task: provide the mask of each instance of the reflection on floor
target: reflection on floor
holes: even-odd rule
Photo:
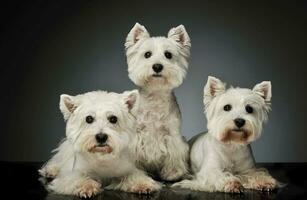
[[[93,199],[114,200],[194,200],[217,200],[224,199],[222,200],[231,199],[250,199],[254,200],[267,199],[307,199],[307,163],[279,163],[277,164],[261,164],[261,166],[267,167],[273,176],[277,178],[280,181],[287,184],[284,188],[269,193],[265,192],[250,191],[246,191],[242,194],[209,193],[203,192],[196,192],[187,190],[175,189],[167,187],[161,191],[150,195],[140,195],[114,191],[105,191]],[[40,183],[38,180],[37,170],[42,163],[31,163],[9,162],[0,162],[0,169],[3,175],[2,177],[2,183],[5,183],[4,190],[6,194],[10,194],[10,198],[29,199],[33,200],[37,199],[58,200],[79,199],[72,196],[68,196],[49,194]]]

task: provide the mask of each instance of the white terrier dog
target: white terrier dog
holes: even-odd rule
[[[137,115],[137,121],[138,125],[137,130],[138,138],[137,151],[137,160],[140,167],[152,173],[158,174],[163,180],[172,181],[177,180],[187,173],[188,146],[181,134],[181,115],[173,90],[183,82],[188,66],[188,60],[191,45],[189,37],[183,25],[171,29],[168,33],[168,37],[150,37],[144,26],[136,23],[128,35],[125,43],[128,67],[129,77],[136,85],[140,87],[140,106]]]
[[[134,151],[136,143],[135,130],[136,132],[136,123],[135,116],[139,99],[139,94],[137,90],[122,93],[110,93],[103,91],[97,91],[75,96],[61,95],[60,102],[60,108],[67,122],[66,129],[66,138],[55,151],[56,153],[43,167],[39,172],[43,177],[50,177],[54,178],[47,186],[48,189],[58,194],[76,195],[82,197],[90,197],[99,193],[102,189],[101,185],[108,185],[106,188],[122,190],[127,192],[140,193],[148,193],[160,189],[160,185],[142,171],[135,167],[135,160]]]
[[[192,170],[195,176],[193,180],[184,180],[173,185],[194,190],[214,192],[214,191],[240,193],[243,188],[268,191],[272,190],[277,187],[277,181],[269,175],[265,169],[256,169],[254,160],[250,145],[249,144],[261,136],[263,122],[267,120],[270,108],[271,90],[271,84],[268,80],[258,84],[251,90],[244,88],[235,88],[225,89],[225,84],[218,79],[210,76],[204,89],[204,99],[205,111],[208,122],[208,133],[199,135],[191,139],[190,161]]]

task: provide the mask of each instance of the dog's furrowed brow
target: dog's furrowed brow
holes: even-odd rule
[[[261,108],[262,106],[261,102],[258,101],[253,98],[249,98],[245,100],[244,103],[245,105],[249,105],[254,107],[257,108]]]

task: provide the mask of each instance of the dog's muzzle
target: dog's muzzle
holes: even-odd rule
[[[152,67],[153,71],[158,74],[159,73],[163,70],[163,65],[161,64],[154,64]]]
[[[101,145],[105,144],[106,143],[108,139],[108,135],[104,133],[99,133],[95,135],[95,138],[98,144]]]
[[[244,126],[246,121],[244,120],[246,119],[240,118],[236,118],[235,120],[234,118],[234,122],[236,126],[237,128],[238,126],[238,130],[239,129]]]
[[[230,142],[230,141],[244,144],[249,142],[249,138],[252,134],[251,132],[245,129],[240,128],[236,128],[234,129],[228,130],[223,136],[221,139],[222,142]]]
[[[90,152],[94,153],[97,152],[106,153],[110,153],[114,150],[113,149],[110,145],[107,144],[108,139],[108,135],[104,133],[99,133],[95,135],[95,140],[96,138],[97,145],[95,145],[92,149],[91,147]]]

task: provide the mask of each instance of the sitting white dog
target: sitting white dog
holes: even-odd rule
[[[103,91],[97,91],[75,96],[61,95],[60,102],[60,108],[67,122],[66,129],[66,138],[55,151],[56,153],[43,167],[39,172],[43,177],[50,177],[54,178],[47,186],[48,189],[59,194],[76,195],[80,197],[90,197],[95,195],[102,191],[102,185],[106,185],[110,189],[116,189],[128,192],[137,193],[148,193],[159,189],[162,187],[143,172],[135,167],[135,157],[133,154],[136,144],[135,135],[136,125],[135,114],[138,106],[139,94],[137,90],[122,93],[110,93]]]
[[[181,114],[174,94],[173,89],[181,85],[188,69],[188,61],[191,46],[190,39],[183,25],[170,29],[167,37],[150,37],[148,32],[144,26],[136,23],[128,35],[125,43],[128,66],[129,77],[136,85],[140,87],[140,106],[137,115],[137,130],[138,142],[136,152],[137,159],[139,166],[167,181],[174,181],[179,179],[188,172],[188,167],[187,163],[188,157],[188,146],[181,134]]]
[[[243,188],[259,190],[270,191],[277,187],[278,183],[265,169],[256,169],[255,163],[250,145],[250,143],[260,137],[263,123],[267,120],[270,108],[271,92],[271,84],[268,80],[258,84],[251,90],[244,88],[231,88],[226,90],[224,83],[218,79],[210,76],[204,89],[204,99],[205,111],[208,122],[208,133],[199,135],[191,139],[191,146],[190,157],[192,170],[195,176],[193,180],[186,180],[172,185],[194,190],[214,192],[215,191],[237,193],[242,192]]]

